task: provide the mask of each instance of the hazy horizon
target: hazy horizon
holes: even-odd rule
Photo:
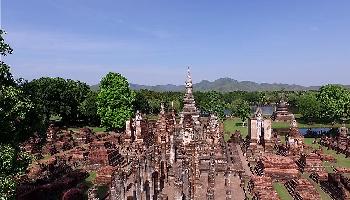
[[[217,79],[226,77],[241,81],[250,81],[260,83],[272,83],[295,84],[305,86],[318,86],[330,83],[349,85],[350,62],[349,58],[350,48],[350,17],[348,13],[350,2],[344,0],[330,1],[318,0],[304,1],[300,0],[285,2],[276,0],[270,1],[222,1],[218,2],[208,1],[193,2],[185,1],[136,1],[114,1],[110,0],[98,1],[41,0],[25,1],[14,0],[10,1],[1,1],[1,26],[8,33],[5,38],[14,50],[13,54],[4,58],[5,62],[9,64],[15,77],[21,77],[30,80],[44,76],[68,78],[83,81],[91,85],[97,84],[104,75],[111,71],[120,73],[127,77],[130,83],[146,85],[162,85],[167,84],[182,85],[185,80],[187,66],[191,66],[192,77],[195,83],[205,80],[213,81]]]

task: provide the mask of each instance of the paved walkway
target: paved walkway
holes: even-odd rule
[[[236,144],[236,145],[240,159],[242,163],[242,166],[245,171],[245,174],[248,176],[252,176],[252,174],[248,165],[248,163],[245,156],[244,157],[243,153],[239,144]]]

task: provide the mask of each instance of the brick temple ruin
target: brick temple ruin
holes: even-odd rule
[[[181,119],[176,119],[175,111],[165,112],[163,104],[158,119],[155,123],[144,120],[139,112],[135,118],[126,122],[126,133],[123,139],[123,148],[130,150],[123,153],[128,162],[113,173],[111,182],[110,195],[110,200],[127,199],[172,199],[176,200],[189,199],[234,199],[235,192],[231,184],[240,185],[240,176],[243,176],[244,171],[237,152],[237,145],[230,144],[225,142],[223,136],[223,126],[215,115],[205,118],[201,118],[194,99],[192,79],[189,70],[186,82],[186,92],[183,99],[184,105],[183,110],[179,115]],[[241,198],[245,198],[243,194]]]
[[[294,118],[294,114],[290,113],[288,109],[288,103],[282,98],[277,104],[276,109],[273,113],[271,117],[273,121],[292,121]]]
[[[290,125],[284,144],[272,128],[272,119],[263,115],[260,107],[248,121],[248,137],[243,139],[239,131],[234,132],[228,142],[224,141],[223,123],[213,114],[208,117],[201,117],[193,95],[193,86],[190,71],[188,71],[183,102],[184,106],[182,112],[177,113],[172,109],[166,110],[162,104],[157,120],[149,120],[139,112],[135,112],[135,117],[125,122],[125,130],[120,132],[105,132],[93,133],[89,128],[83,128],[77,131],[68,130],[50,125],[46,134],[46,141],[42,141],[37,137],[33,137],[21,146],[23,150],[39,156],[38,162],[31,165],[26,175],[22,177],[18,189],[18,199],[47,199],[54,193],[60,193],[59,197],[65,200],[72,199],[77,200],[86,193],[88,200],[178,200],[187,199],[191,200],[204,199],[211,200],[280,199],[276,191],[275,184],[283,186],[293,199],[321,199],[315,185],[319,185],[332,199],[350,199],[350,169],[334,167],[333,172],[327,172],[322,162],[336,163],[336,159],[330,155],[323,154],[322,149],[315,150],[306,145],[294,117],[289,119]],[[318,143],[348,157],[350,144],[348,129],[343,125],[336,137],[322,137]],[[90,174],[95,176],[89,185],[82,184]],[[101,196],[99,189],[102,187],[106,190]],[[40,149],[40,143],[44,143]]]

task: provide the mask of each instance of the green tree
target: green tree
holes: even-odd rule
[[[89,91],[84,101],[81,102],[79,106],[79,112],[81,116],[84,120],[92,125],[99,125],[100,119],[98,115],[97,114],[97,99],[98,93],[94,91]]]
[[[321,112],[321,105],[317,98],[315,93],[309,92],[308,93],[303,95],[299,97],[296,104],[297,104],[298,112],[303,115],[303,119],[307,122],[314,122],[319,121]]]
[[[206,92],[204,93],[200,92],[196,92],[195,94],[195,98],[197,101],[197,103],[201,111],[201,112],[208,113],[212,113],[216,115],[221,119],[225,118],[224,117],[224,113],[225,105],[222,94],[218,92],[214,91],[209,91],[211,92]]]
[[[98,95],[98,100],[97,102],[98,108],[97,112],[101,119],[101,124],[109,129],[122,129],[125,125],[125,121],[131,117],[133,113],[133,105],[135,98],[135,94],[129,87],[129,83],[125,77],[118,73],[114,73],[110,72],[101,80],[100,85],[100,91]]]
[[[344,117],[348,117],[349,116],[350,94],[349,90],[348,90],[341,86],[337,85],[325,85],[327,86],[322,86],[319,91],[318,98],[320,102],[321,106],[321,117],[330,122],[334,122],[339,121]]]
[[[251,109],[248,102],[246,100],[240,99],[236,99],[229,105],[230,109],[233,114],[241,119],[243,123],[242,126],[244,126],[245,121],[246,121],[251,113]]]
[[[143,90],[139,90],[141,91],[136,91],[135,99],[134,103],[134,107],[135,111],[139,110],[142,113],[149,114],[151,109],[150,106],[148,99],[146,98],[145,91]]]
[[[80,116],[79,107],[86,98],[89,92],[90,92],[90,88],[86,84],[79,81],[75,81],[68,79],[58,78],[42,77],[42,78],[34,80],[24,85],[24,87],[26,94],[30,95],[35,103],[40,109],[45,117],[47,121],[53,115],[59,115],[62,119],[63,122],[68,123],[76,121]]]
[[[13,78],[8,65],[2,61],[0,61],[0,131],[1,135],[0,140],[0,199],[14,199],[16,184],[15,177],[24,172],[31,160],[29,156],[20,152],[19,143],[29,137],[34,132],[35,125],[31,124],[36,117],[33,113],[35,113],[33,104],[24,94],[21,87]],[[5,43],[3,36],[4,34],[3,30],[0,30],[0,53],[2,57],[12,53],[11,47]]]

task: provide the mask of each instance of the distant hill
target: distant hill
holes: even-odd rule
[[[293,85],[287,84],[275,83],[269,84],[271,83],[258,83],[250,81],[239,81],[229,78],[221,78],[214,81],[202,80],[201,82],[194,84],[194,90],[199,91],[208,91],[213,90],[222,92],[239,91],[276,91],[284,89],[284,90],[289,91],[315,90],[319,90],[320,86],[315,86],[307,87],[299,85],[291,84]],[[184,85],[175,85],[171,84],[163,85],[157,85],[153,86],[134,84],[130,83],[130,87],[135,90],[146,89],[154,91],[184,91]],[[90,87],[94,90],[98,90],[99,85],[94,85]],[[344,87],[350,88],[350,85]]]

